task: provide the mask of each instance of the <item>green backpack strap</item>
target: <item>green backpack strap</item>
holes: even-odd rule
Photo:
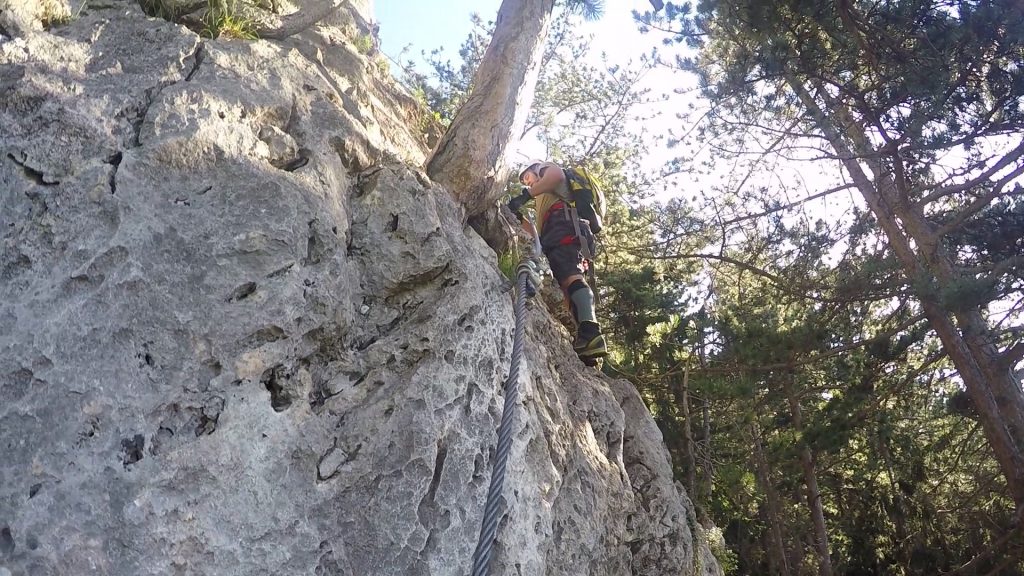
[[[573,202],[590,223],[591,232],[597,235],[604,229],[605,203],[603,193],[598,183],[584,167],[564,169],[568,189]]]
[[[580,220],[576,206],[573,203],[565,202],[564,207],[566,218],[573,223],[575,236],[580,243],[582,256],[592,263],[595,257],[594,251],[591,246],[589,241],[583,236]],[[592,231],[590,236],[593,236]]]
[[[587,279],[594,296],[595,304],[599,304],[599,299],[596,281],[596,253],[596,237],[594,231],[590,231],[591,236],[594,240],[595,244],[593,248],[589,241],[583,237],[578,211],[574,196],[574,183],[578,189],[590,190],[593,204],[592,209],[599,218],[604,217],[599,214],[598,197],[599,192],[591,181],[589,175],[585,176],[573,168],[563,169],[570,197],[566,203],[566,216],[573,224],[576,237],[580,241],[581,253],[588,263],[587,272]]]

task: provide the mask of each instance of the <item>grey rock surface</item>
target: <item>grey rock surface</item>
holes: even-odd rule
[[[412,120],[414,103],[375,75],[375,67],[330,29],[282,42],[204,41],[181,27],[146,17],[132,4],[115,3],[48,32],[34,31],[0,44],[0,469],[0,574],[67,575],[304,575],[467,574],[479,529],[512,345],[511,285],[497,269],[493,252],[469,229],[449,194],[419,172],[425,152]],[[491,574],[607,575],[720,573],[694,528],[692,507],[673,479],[660,434],[634,388],[584,367],[572,355],[565,332],[538,301],[530,305],[522,396]]]
[[[58,20],[70,17],[72,6],[68,0],[0,0],[0,38],[40,30],[52,20]],[[76,7],[80,4],[81,0],[76,0]]]

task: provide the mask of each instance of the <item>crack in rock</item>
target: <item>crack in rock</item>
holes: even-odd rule
[[[355,459],[362,448],[362,444],[357,444],[349,451],[339,448],[337,442],[336,438],[334,443],[320,458],[317,465],[317,480],[322,482],[332,479],[339,473],[341,468]]]
[[[118,150],[104,161],[113,167],[108,177],[108,182],[111,195],[116,194],[116,178],[119,167],[123,159],[123,155],[122,151]]]
[[[135,118],[130,120],[132,128],[132,137],[130,143],[131,147],[141,147],[141,129],[150,108],[154,102],[156,97],[162,88],[158,86],[149,88],[144,91],[144,97],[145,101]]]
[[[9,526],[6,523],[0,530],[0,554],[7,556],[13,555],[16,545],[12,533]]]
[[[15,164],[21,167],[26,177],[31,180],[36,184],[42,186],[53,186],[61,184],[59,180],[47,181],[47,177],[45,173],[29,165],[27,158],[21,160],[12,153],[8,153],[8,158],[12,160]],[[25,156],[23,152],[22,156]]]
[[[193,60],[192,69],[186,74],[184,81],[190,82],[198,71],[205,57],[205,44],[201,41],[199,41],[194,52],[188,57],[186,57],[186,61],[190,56]]]
[[[438,510],[436,499],[436,493],[441,481],[441,477],[448,453],[448,447],[444,442],[439,440],[430,484],[427,492],[421,500],[417,509],[417,517],[423,527],[429,527],[433,522],[437,515]]]
[[[129,147],[141,147],[141,130],[150,109],[164,90],[181,82],[188,82],[198,70],[200,65],[204,59],[204,42],[197,40],[195,49],[190,55],[185,57],[184,62],[190,58],[194,60],[188,72],[184,72],[184,63],[182,73],[183,79],[161,82],[144,90],[144,101],[135,117],[129,120],[133,131]]]

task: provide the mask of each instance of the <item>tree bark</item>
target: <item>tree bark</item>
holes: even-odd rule
[[[683,414],[683,419],[684,453],[686,469],[686,489],[691,498],[698,499],[696,477],[696,463],[694,443],[689,405],[688,385],[689,377],[689,370],[687,366],[684,370],[682,383],[679,392],[679,396],[678,400]]]
[[[503,193],[503,184],[508,172],[506,154],[514,136],[522,133],[532,104],[541,59],[555,0],[504,0],[499,8],[493,37],[473,78],[472,89],[466,101],[457,113],[426,164],[426,172],[433,180],[446,186],[466,210],[467,217],[472,217],[494,207],[495,202]]]
[[[915,292],[925,314],[962,378],[1018,510],[1024,510],[1024,396],[1019,382],[994,345],[995,339],[979,307],[975,305],[952,311],[944,309],[936,293],[962,280],[955,271],[952,257],[934,232],[934,226],[927,221],[920,206],[902,199],[907,197],[883,163],[883,155],[872,147],[863,127],[843,104],[829,97],[824,90],[817,90],[826,103],[823,108],[801,81],[788,75],[787,82],[801,101],[833,148],[877,219]],[[871,172],[872,178],[862,168],[860,157]]]
[[[770,468],[761,445],[761,435],[756,423],[751,423],[751,432],[755,476],[767,501],[770,546],[769,547],[769,570],[773,575],[782,576],[787,576],[791,574],[788,564],[782,532],[781,500],[771,480]]]
[[[909,543],[909,532],[906,521],[908,507],[894,472],[893,458],[883,431],[879,423],[875,423],[876,428],[875,435],[878,452],[886,472],[893,498],[892,508],[888,510],[889,519],[894,523],[896,539],[896,553],[903,565],[909,565],[911,549]],[[885,509],[891,508],[884,506]]]
[[[703,472],[701,483],[703,498],[704,502],[710,502],[712,497],[714,474],[712,452],[711,415],[710,402],[705,394],[701,401],[702,419],[702,440],[703,446],[701,462]]]
[[[831,576],[833,572],[830,557],[827,529],[825,523],[820,491],[817,483],[814,456],[808,444],[801,439],[800,454],[805,483],[807,503],[812,517],[814,528],[814,546],[818,556],[819,564],[819,575],[824,576]],[[802,436],[802,410],[793,388],[793,376],[790,372],[784,378],[784,390],[789,403],[794,429]]]
[[[704,502],[711,502],[712,498],[714,474],[712,444],[711,412],[709,396],[705,394],[701,401],[702,421],[702,437],[701,441],[703,445],[701,463],[703,472],[701,485]],[[708,368],[705,333],[706,314],[703,309],[700,313],[699,332],[699,342],[698,359],[701,370],[705,372]]]

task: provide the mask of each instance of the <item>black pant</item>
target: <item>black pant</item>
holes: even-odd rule
[[[568,277],[575,275],[585,276],[590,264],[584,257],[581,248],[580,238],[576,238],[576,231],[570,215],[567,215],[563,204],[559,203],[550,209],[542,228],[541,239],[542,248],[554,276],[561,286]],[[593,239],[587,220],[580,219],[580,233],[587,239]],[[588,240],[592,249],[593,242]]]

